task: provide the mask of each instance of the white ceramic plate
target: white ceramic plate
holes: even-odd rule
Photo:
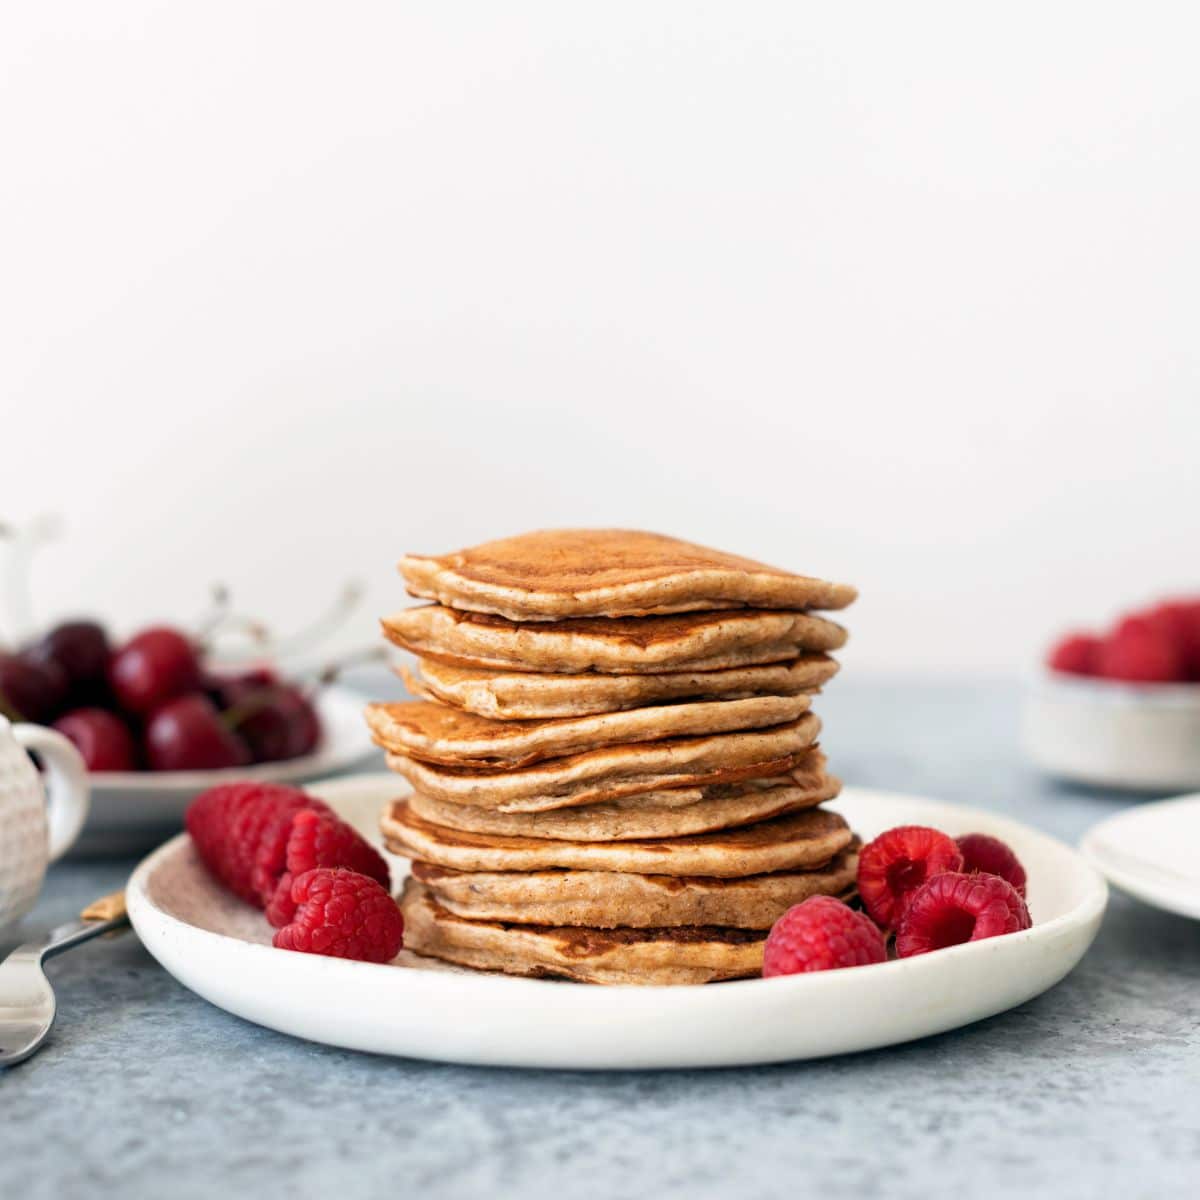
[[[414,969],[410,954],[386,967],[273,950],[265,917],[226,894],[207,876],[185,835],[175,838],[145,860],[133,874],[126,893],[131,921],[150,953],[181,982],[217,1006],[272,1029],[332,1045],[382,1053],[475,1064],[584,1069],[694,1067],[761,1063],[832,1055],[893,1044],[956,1028],[1016,1006],[1054,985],[1075,966],[1096,935],[1108,896],[1103,878],[1069,847],[1018,823],[981,811],[883,792],[848,789],[836,806],[865,838],[900,823],[930,823],[954,835],[981,830],[1007,839],[1027,867],[1033,929],[898,962],[771,980],[748,980],[701,987],[599,987],[435,969]],[[374,840],[378,811],[403,789],[392,775],[382,774],[333,781],[312,788]],[[391,859],[395,879],[404,872],[402,860]]]
[[[1093,827],[1081,842],[1081,851],[1113,884],[1146,903],[1183,916],[1200,919],[1200,872],[1196,860],[1196,850],[1200,843],[1200,794],[1156,803],[1141,804],[1125,810]]]
[[[76,854],[111,854],[145,849],[180,829],[186,806],[197,793],[229,780],[251,778],[280,783],[299,783],[360,765],[375,751],[362,713],[366,702],[360,694],[330,686],[317,695],[316,705],[323,727],[323,738],[315,753],[291,760],[226,770],[161,772],[105,772],[90,775],[91,809],[82,834],[72,852]]]

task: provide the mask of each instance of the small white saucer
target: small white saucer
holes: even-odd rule
[[[1200,919],[1200,866],[1196,857],[1200,843],[1200,793],[1161,802],[1138,804],[1094,826],[1081,841],[1081,851],[1113,884],[1151,906],[1194,919]]]
[[[974,831],[992,833],[1008,841],[1027,868],[1032,929],[921,956],[846,970],[700,986],[603,987],[455,971],[403,952],[395,964],[377,965],[276,950],[265,917],[220,888],[203,868],[186,834],[169,841],[137,867],[126,889],[131,922],[148,950],[180,982],[220,1008],[278,1031],[328,1044],[373,1052],[474,1064],[586,1069],[726,1066],[794,1060],[871,1049],[946,1031],[1012,1008],[1051,988],[1075,966],[1096,935],[1108,896],[1103,878],[1072,849],[1033,829],[991,813],[904,795],[849,788],[834,806],[865,839],[903,822],[934,825],[955,836]],[[378,811],[405,789],[393,774],[352,777],[311,787],[377,844]],[[404,861],[391,858],[394,885],[404,873]]]

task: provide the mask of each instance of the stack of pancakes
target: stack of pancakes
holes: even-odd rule
[[[838,669],[828,653],[845,643],[844,629],[810,611],[847,606],[855,591],[658,535],[612,530],[563,530],[530,534],[439,557],[408,556],[400,564],[410,592],[436,603],[403,611],[382,622],[388,640],[420,656],[417,671],[405,677],[421,701],[369,706],[372,735],[414,790],[383,814],[387,848],[414,861],[400,901],[410,951],[473,968],[601,983],[697,983],[757,974],[768,929],[788,907],[814,894],[846,894],[854,884],[857,842],[841,816],[817,807],[840,790],[816,742],[820,727],[810,698]]]

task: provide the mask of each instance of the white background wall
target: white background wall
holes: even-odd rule
[[[1163,590],[1200,585],[1200,69],[1200,10],[1191,4],[462,4],[76,3],[5,5],[0,23],[0,518],[63,512],[69,535],[39,563],[35,590],[44,614],[97,609],[126,629],[147,617],[194,614],[214,578],[286,629],[317,611],[346,576],[363,577],[372,593],[349,642],[372,637],[370,618],[402,598],[392,565],[402,550],[436,551],[547,523],[629,524],[670,531],[862,586],[852,659],[859,669],[1016,671],[1062,622],[1097,619]]]

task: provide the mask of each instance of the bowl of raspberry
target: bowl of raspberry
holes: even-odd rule
[[[1027,694],[1023,716],[1023,743],[1031,761],[1048,774],[1072,783],[1145,793],[1165,793],[1200,788],[1200,596],[1168,600],[1124,615],[1106,631],[1069,631],[1051,647]]]

